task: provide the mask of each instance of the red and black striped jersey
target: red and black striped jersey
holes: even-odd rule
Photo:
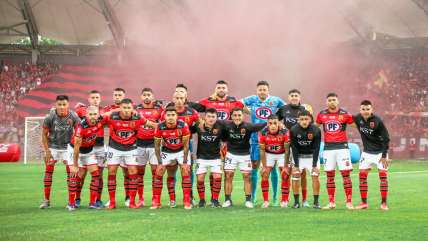
[[[258,141],[259,145],[264,145],[265,147],[266,152],[274,154],[281,154],[285,152],[284,143],[286,143],[290,142],[290,132],[289,130],[285,128],[280,130],[276,133],[274,134],[269,131],[269,127],[264,128],[258,132]]]
[[[213,108],[217,110],[218,120],[230,120],[233,108],[238,107],[244,108],[244,104],[241,101],[237,100],[233,97],[227,96],[226,100],[223,101],[214,96],[210,96],[210,97],[204,99],[198,102],[198,105],[194,108],[199,112],[203,112],[208,108]]]
[[[166,146],[162,146],[162,152],[173,153],[183,150],[183,137],[190,136],[190,131],[188,126],[184,121],[178,120],[177,119],[176,125],[170,129],[167,125],[165,121],[162,122],[158,124],[155,130],[155,136],[154,138],[158,139],[162,139],[166,144]]]
[[[317,117],[316,123],[323,124],[324,136],[325,145],[324,150],[344,149],[348,148],[346,130],[347,125],[354,123],[352,116],[350,113],[342,109],[338,109],[338,111],[333,113],[327,108],[319,113]]]
[[[95,146],[103,146],[104,144],[104,127],[102,130],[98,132],[95,144]],[[79,118],[82,120],[86,118],[86,115],[88,106],[81,106],[76,110],[76,114],[78,114]],[[105,113],[106,113],[105,108],[103,107],[99,107],[99,114],[101,115]]]
[[[128,118],[124,118],[120,111],[112,114],[107,117],[106,124],[110,125],[110,137],[111,137],[110,141],[109,146],[117,150],[126,151],[136,149],[136,141],[138,133],[138,130],[142,124],[143,125],[147,124],[148,120],[144,116],[138,115],[132,115]]]
[[[74,135],[71,139],[71,146],[75,147],[74,146],[75,142],[75,137],[82,138],[82,142],[79,151],[80,153],[85,154],[89,153],[92,151],[96,141],[98,133],[104,130],[103,126],[106,121],[107,117],[103,115],[98,118],[96,123],[94,125],[90,125],[86,118],[81,121],[75,128]]]
[[[192,125],[200,120],[200,116],[198,112],[194,109],[186,106],[182,111],[177,111],[177,120],[180,120],[184,122],[189,126],[193,126]],[[161,121],[165,121],[165,113],[163,110],[161,117]]]
[[[161,115],[163,111],[162,107],[160,105],[156,105],[152,103],[152,105],[150,108],[146,108],[141,104],[138,105],[133,108],[140,114],[140,115],[153,122],[158,122],[158,121],[161,117]],[[153,128],[142,125],[139,129],[138,131],[137,144],[138,147],[154,147],[154,132],[155,130]]]

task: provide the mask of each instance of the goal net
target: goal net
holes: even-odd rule
[[[43,146],[42,137],[43,128],[42,128],[45,117],[25,117],[25,130],[24,153],[24,164],[31,163],[40,162],[44,162],[45,151]],[[104,136],[104,144],[107,145],[109,138],[109,129],[105,127]],[[58,162],[62,162],[61,155]]]
[[[25,117],[25,129],[24,152],[24,163],[27,164],[27,163],[42,162],[45,154],[42,140],[43,122],[45,117]]]

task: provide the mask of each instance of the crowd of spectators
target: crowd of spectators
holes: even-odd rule
[[[15,111],[16,106],[25,94],[33,90],[44,81],[45,77],[53,73],[57,72],[61,65],[50,62],[42,62],[32,63],[31,60],[19,61],[15,62],[11,60],[6,60],[1,62],[0,83],[0,142],[15,142],[20,141],[21,133],[17,130],[23,130],[24,120],[19,118],[18,117]]]
[[[354,64],[358,69],[356,79],[360,88],[359,91],[365,95],[378,100],[376,103],[377,110],[388,111],[421,112],[428,111],[428,51],[402,50],[391,50],[377,54],[373,54],[369,57],[362,55],[354,57]],[[387,82],[383,83],[381,87],[375,84],[375,80],[379,80],[380,76],[378,74],[382,69],[386,75]]]

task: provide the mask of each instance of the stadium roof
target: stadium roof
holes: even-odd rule
[[[26,37],[21,35],[28,33],[26,28],[21,10],[22,2],[28,1],[32,7],[38,29],[39,35],[68,45],[93,45],[113,39],[112,32],[100,6],[101,0],[0,0],[0,43],[5,44]],[[146,0],[142,1],[132,0],[106,0],[111,6],[124,33],[126,39],[132,40],[141,39],[144,35],[150,43],[150,34],[156,34],[156,31],[143,35],[145,22],[156,23],[161,18],[171,19],[174,23],[169,28],[187,27],[187,31],[191,31],[191,23],[197,22],[199,14],[195,11],[209,10],[216,4],[227,4],[227,1],[216,1],[210,2],[204,1],[204,8],[194,8],[193,4],[201,4],[195,0]],[[401,38],[428,37],[428,17],[424,12],[415,2],[424,2],[421,0],[331,0],[345,8],[351,7],[357,15],[367,24],[371,26],[372,30]],[[351,39],[357,35],[345,20],[338,22],[335,28],[341,33],[333,37],[341,41]],[[332,8],[331,13],[343,19],[341,12],[337,9]],[[142,24],[141,32],[135,31],[135,24]],[[263,1],[267,5],[277,1]],[[326,5],[335,5],[326,1]]]

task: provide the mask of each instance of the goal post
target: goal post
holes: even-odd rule
[[[45,154],[42,140],[42,136],[43,128],[42,128],[45,117],[25,117],[25,126],[24,149],[24,164],[38,162],[42,162]]]

